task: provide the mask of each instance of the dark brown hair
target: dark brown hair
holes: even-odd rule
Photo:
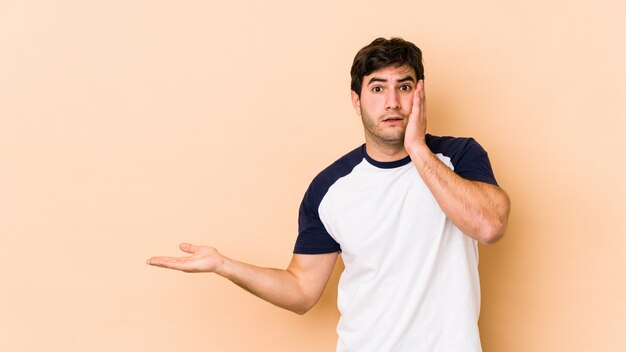
[[[351,70],[351,89],[360,96],[363,77],[381,68],[389,66],[397,67],[407,65],[414,69],[417,81],[424,78],[424,71],[422,61],[422,52],[416,45],[401,38],[394,38],[388,39],[382,38],[378,38],[360,50],[355,56]]]

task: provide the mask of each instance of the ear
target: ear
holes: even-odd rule
[[[358,94],[355,91],[351,90],[351,98],[353,106],[358,116],[359,114],[359,117],[361,113],[360,104],[360,98]]]

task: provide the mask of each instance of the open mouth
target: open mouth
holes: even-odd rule
[[[403,120],[403,118],[401,117],[397,117],[393,116],[395,117],[390,117],[383,119],[383,122],[398,122]]]

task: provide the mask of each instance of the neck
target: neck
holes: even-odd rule
[[[386,144],[376,143],[370,140],[371,141],[366,140],[366,151],[369,156],[373,159],[377,161],[384,162],[390,162],[399,160],[405,158],[408,154],[404,147],[403,143],[395,144]]]

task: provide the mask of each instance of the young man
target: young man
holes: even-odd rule
[[[503,236],[510,207],[508,196],[497,186],[486,152],[473,139],[432,136],[426,133],[424,79],[421,52],[415,45],[398,38],[386,39],[378,38],[357,53],[351,70],[352,103],[364,126],[365,144],[348,153],[320,173],[310,184],[300,207],[298,236],[292,260],[286,270],[262,268],[225,257],[211,247],[182,243],[180,248],[192,256],[178,258],[154,257],[148,260],[148,264],[189,272],[213,272],[225,277],[259,297],[281,307],[304,315],[320,298],[340,252],[346,266],[339,283],[338,307],[341,313],[339,325],[337,351],[378,352],[426,351],[465,352],[482,351],[477,325],[480,302],[477,242],[493,243]]]

